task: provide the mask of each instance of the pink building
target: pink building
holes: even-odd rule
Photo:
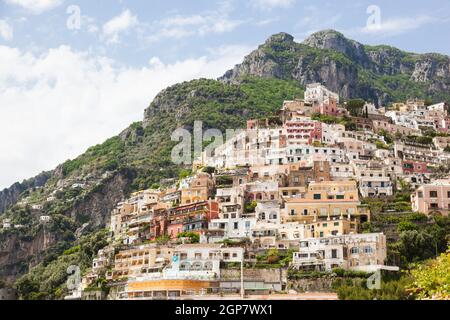
[[[300,119],[291,120],[286,122],[285,126],[287,134],[287,138],[288,144],[306,144],[310,145],[315,141],[321,142],[322,138],[322,123],[317,121],[304,118],[298,118]]]
[[[447,217],[450,211],[450,180],[448,179],[446,180],[438,180],[431,184],[425,185],[420,186],[411,197],[412,207],[414,212],[418,212],[426,214],[441,214]]]
[[[324,114],[322,115],[337,116],[338,114],[338,110],[337,101],[332,98],[328,98],[330,99],[326,99],[323,103],[314,105],[314,112],[317,113]]]
[[[446,117],[446,118],[440,120],[437,126],[438,131],[446,133],[450,132],[450,117]]]
[[[403,161],[403,172],[406,174],[427,174],[432,172],[427,163],[425,162],[420,162],[414,161],[407,160]]]

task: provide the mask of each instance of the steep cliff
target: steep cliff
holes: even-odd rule
[[[89,236],[105,226],[109,220],[110,211],[117,203],[134,191],[158,185],[163,178],[176,178],[183,167],[174,164],[170,159],[171,149],[176,143],[171,140],[171,134],[178,126],[191,130],[195,121],[202,121],[204,128],[216,128],[221,130],[244,127],[247,119],[264,117],[273,114],[280,106],[284,100],[303,97],[304,85],[313,82],[322,82],[344,97],[362,97],[382,103],[414,96],[439,100],[448,98],[449,74],[449,57],[434,54],[420,55],[406,53],[391,47],[369,47],[347,39],[335,31],[325,31],[313,35],[303,43],[296,43],[291,35],[281,33],[271,37],[239,65],[225,74],[221,81],[202,79],[181,83],[163,90],[145,110],[143,121],[132,124],[119,135],[91,148],[75,159],[66,161],[51,172],[12,187],[0,193],[0,219],[9,218],[13,224],[22,225],[20,229],[0,230],[0,278],[5,278],[11,283],[39,263],[41,270],[55,263],[65,251],[79,244],[83,236]],[[44,233],[44,226],[40,221],[41,215],[48,215],[52,218]]]
[[[296,82],[273,79],[247,78],[238,85],[229,85],[215,80],[199,79],[175,85],[161,92],[145,111],[143,122],[134,123],[117,136],[109,139],[102,144],[89,148],[86,152],[75,159],[66,161],[53,170],[41,188],[30,187],[22,191],[15,201],[20,200],[20,203],[13,204],[0,218],[10,218],[13,224],[22,225],[19,229],[0,230],[0,276],[10,284],[36,266],[43,268],[54,265],[55,261],[67,250],[77,245],[83,236],[87,236],[105,227],[109,221],[111,212],[115,205],[126,197],[133,191],[157,185],[163,178],[176,178],[183,167],[175,164],[170,160],[171,148],[177,143],[171,141],[171,133],[180,126],[191,130],[195,121],[202,121],[204,128],[217,128],[222,130],[244,126],[246,119],[270,115],[279,107],[283,100],[302,96],[304,91]],[[43,224],[39,219],[43,214],[51,217],[49,224]]]
[[[360,98],[372,100],[379,105],[386,104],[411,97],[418,96],[436,101],[445,100],[450,100],[450,95],[447,91],[450,87],[450,57],[434,53],[426,54],[417,54],[406,52],[387,46],[368,46],[346,38],[339,32],[332,30],[325,30],[313,34],[301,43],[296,43],[291,35],[284,33],[273,35],[262,45],[246,57],[242,64],[236,66],[219,79],[228,83],[238,83],[243,76],[273,77],[283,79],[293,79],[304,85],[314,82],[321,82],[344,98]]]
[[[50,172],[44,172],[33,178],[25,180],[21,183],[16,183],[0,192],[0,214],[6,211],[7,208],[16,203],[19,198],[21,193],[31,188],[41,187],[45,184],[52,173]]]

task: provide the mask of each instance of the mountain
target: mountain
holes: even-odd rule
[[[26,180],[20,183],[18,182],[14,184],[9,188],[7,188],[0,192],[0,213],[4,212],[9,207],[17,202],[22,192],[31,188],[38,188],[44,186],[51,174],[51,172],[42,172],[42,173],[32,178]]]
[[[246,125],[246,119],[267,116],[276,111],[284,100],[303,96],[305,90],[293,81],[247,77],[238,85],[226,84],[216,80],[200,79],[182,83],[169,87],[157,95],[145,112],[143,121],[132,124],[120,134],[107,140],[102,144],[90,148],[76,159],[66,161],[51,172],[43,187],[20,190],[19,202],[9,207],[0,219],[7,218],[11,219],[13,224],[24,225],[21,229],[0,230],[0,278],[11,284],[21,275],[49,274],[46,268],[53,268],[59,257],[66,257],[63,252],[69,252],[85,243],[92,244],[91,238],[109,223],[110,213],[117,203],[134,191],[157,185],[165,178],[178,178],[180,172],[190,168],[176,165],[171,162],[171,148],[178,143],[171,141],[171,132],[180,127],[191,129],[196,121],[202,121],[204,129],[216,128],[224,131],[228,128],[240,128]],[[62,283],[52,278],[35,281],[45,286],[37,291],[44,290],[52,298],[56,297],[54,292],[48,292],[47,281],[53,281],[48,287],[54,288]],[[39,223],[42,215],[51,215],[51,221],[47,224]],[[64,268],[58,267],[57,277],[65,277]],[[91,256],[95,250],[91,248],[84,248]],[[86,254],[77,258],[85,264]],[[4,194],[10,193],[13,188],[4,190]],[[34,205],[42,205],[42,208],[33,209]]]
[[[99,243],[103,243],[104,235],[101,231],[108,223],[111,209],[133,191],[160,185],[166,178],[177,178],[181,172],[190,168],[173,164],[170,158],[172,148],[177,142],[171,141],[171,133],[177,128],[193,129],[194,121],[203,121],[203,129],[216,128],[221,130],[244,127],[247,119],[269,116],[278,110],[284,100],[303,97],[305,83],[321,81],[344,97],[361,97],[383,103],[415,96],[440,100],[448,97],[448,57],[434,54],[424,55],[410,54],[387,46],[369,47],[347,39],[335,31],[324,31],[315,34],[299,45],[292,36],[282,33],[271,37],[239,65],[218,80],[200,79],[174,85],[160,92],[145,110],[143,121],[132,124],[117,136],[91,148],[75,159],[66,161],[51,171],[0,192],[0,221],[7,217],[23,227],[18,229],[0,230],[0,278],[11,284],[24,274],[20,285],[42,292],[49,298],[59,297],[66,276],[64,267],[67,263],[87,266]],[[48,224],[40,223],[41,215],[49,215],[52,219]]]
[[[321,82],[332,90],[339,93],[344,99],[353,98],[361,98],[372,101],[379,105],[383,105],[413,97],[427,98],[435,102],[445,100],[450,102],[450,57],[436,53],[422,54],[409,53],[389,46],[368,46],[346,38],[339,32],[332,30],[325,30],[313,34],[301,43],[296,43],[292,35],[281,33],[272,36],[256,50],[246,56],[242,64],[236,66],[225,74],[220,80],[227,83],[238,83],[242,77],[249,76],[295,80],[304,86],[310,83]]]

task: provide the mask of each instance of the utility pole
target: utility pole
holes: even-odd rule
[[[241,291],[241,299],[244,300],[245,296],[244,279],[244,257],[242,254],[241,267]]]

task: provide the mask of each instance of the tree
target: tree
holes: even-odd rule
[[[209,174],[211,174],[215,173],[215,168],[213,167],[205,167],[203,170],[203,172],[205,172]]]
[[[161,236],[157,238],[156,239],[157,244],[161,245],[165,245],[170,241],[170,237],[167,235],[163,235],[165,236]]]
[[[397,229],[399,233],[405,231],[417,230],[418,229],[417,225],[409,221],[402,221],[398,224]]]
[[[255,209],[257,205],[257,202],[256,201],[252,201],[252,202],[245,204],[245,211],[246,213],[250,213],[255,212]]]
[[[450,300],[450,247],[447,252],[442,254],[438,258],[417,266],[411,272],[414,281],[411,290],[418,295],[418,299],[435,299]]]
[[[400,235],[399,250],[403,264],[425,260],[435,256],[436,251],[436,247],[435,240],[431,235],[421,230],[409,230],[403,231]]]
[[[200,242],[200,238],[199,234],[192,232],[185,232],[178,234],[177,238],[188,238],[191,244],[192,243],[198,243]]]
[[[383,136],[387,144],[390,144],[394,142],[394,138],[390,133],[383,129],[382,128],[379,132],[379,135]]]
[[[364,109],[363,111],[364,104],[365,106],[365,101],[361,99],[352,99],[347,102],[347,109],[350,113],[351,115],[355,117],[363,115]]]

